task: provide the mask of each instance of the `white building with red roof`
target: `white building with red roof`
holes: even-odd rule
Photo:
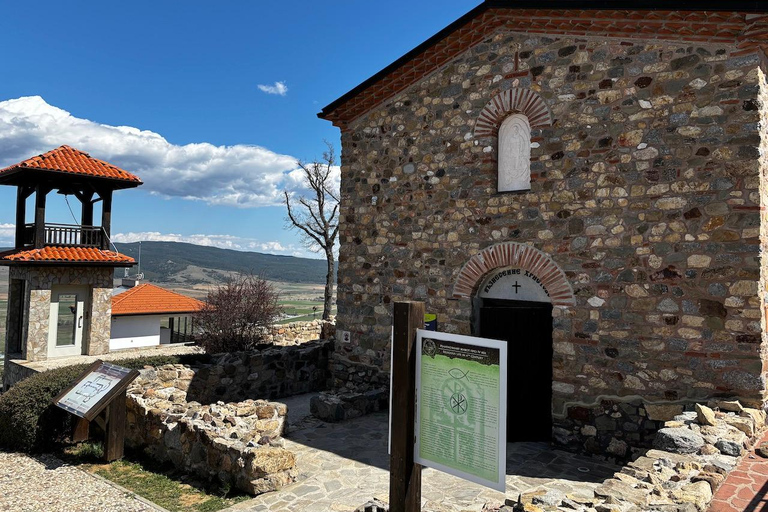
[[[145,282],[112,297],[112,319],[110,341],[110,350],[115,350],[154,346],[164,344],[188,341],[193,333],[193,322],[192,315],[203,307],[204,302]]]

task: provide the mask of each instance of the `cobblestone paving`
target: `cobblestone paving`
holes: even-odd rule
[[[0,511],[21,512],[155,512],[164,510],[141,501],[132,494],[124,492],[97,478],[64,463],[55,457],[48,455],[33,457],[22,454],[0,452]]]
[[[257,512],[300,512],[351,511],[374,497],[387,501],[389,484],[387,445],[387,415],[379,413],[339,424],[323,423],[308,417],[298,422],[286,438],[286,448],[296,453],[300,478],[298,482],[277,492],[268,493],[234,506],[230,510]],[[431,469],[425,469],[422,476],[423,511],[437,512],[480,511],[486,502],[502,503],[506,497],[516,497],[520,493],[542,486],[591,497],[596,486],[620,468],[592,459],[550,449],[546,443],[513,443],[508,445],[506,495]],[[296,417],[297,407],[289,400],[284,400],[289,405],[289,421]]]
[[[768,460],[756,455],[753,450],[743,458],[739,464],[727,477],[716,493],[710,505],[709,512],[746,512],[768,511]],[[755,445],[768,441],[768,432]]]

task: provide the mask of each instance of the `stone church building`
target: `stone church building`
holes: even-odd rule
[[[551,439],[572,449],[626,456],[631,447],[647,445],[661,423],[693,402],[716,397],[737,397],[753,405],[764,403],[766,362],[765,267],[761,247],[768,242],[768,218],[762,213],[768,201],[768,68],[768,9],[763,2],[659,1],[494,0],[485,2],[324,109],[319,117],[332,121],[342,132],[341,212],[337,328],[350,333],[348,341],[336,344],[336,387],[357,391],[388,384],[392,303],[401,300],[422,300],[442,331],[504,339],[509,342],[510,422],[531,427],[511,439]]]

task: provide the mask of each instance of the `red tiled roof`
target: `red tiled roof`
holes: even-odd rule
[[[11,262],[39,262],[43,263],[50,262],[85,263],[106,264],[121,266],[130,266],[136,262],[133,258],[117,252],[90,247],[69,247],[48,246],[38,249],[14,250],[0,253],[0,261]]]
[[[112,297],[112,316],[127,315],[185,313],[193,313],[198,311],[203,307],[204,303],[200,301],[149,283],[145,283]]]
[[[137,184],[143,183],[140,178],[107,162],[94,158],[84,152],[68,146],[64,145],[46,153],[28,159],[0,170],[0,177],[13,171],[20,171],[25,169],[51,171],[130,182]]]

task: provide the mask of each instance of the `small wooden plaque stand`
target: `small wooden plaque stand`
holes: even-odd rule
[[[104,451],[104,460],[110,462],[122,458],[124,454],[124,444],[126,425],[126,388],[140,373],[136,370],[131,370],[97,360],[77,379],[60,393],[53,401],[55,405],[77,416],[72,435],[73,442],[81,442],[88,439],[90,423],[93,421],[105,431]],[[97,396],[98,400],[89,405],[90,399]],[[108,381],[109,387],[103,387]],[[95,384],[101,379],[100,385]]]

